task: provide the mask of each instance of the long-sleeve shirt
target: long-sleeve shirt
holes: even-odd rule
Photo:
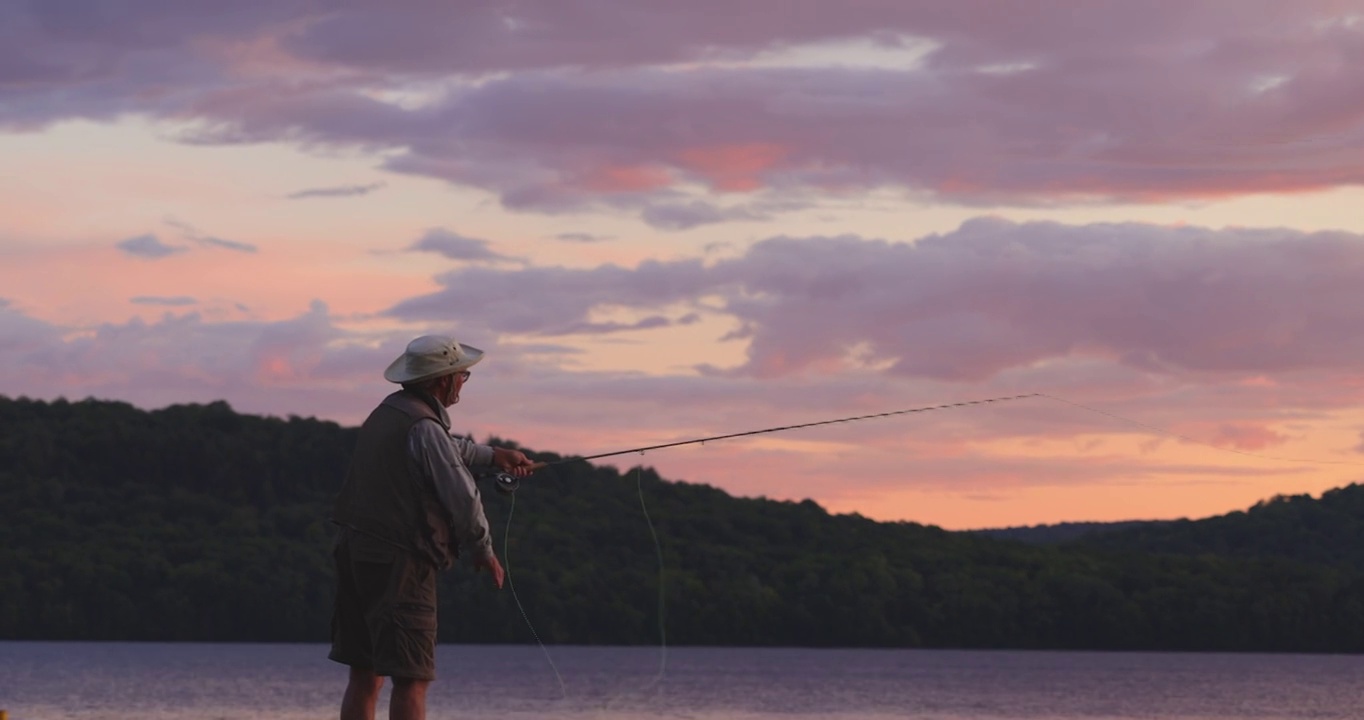
[[[493,447],[450,434],[448,413],[440,406],[441,424],[427,420],[414,423],[408,435],[408,453],[415,475],[429,481],[438,499],[450,516],[451,538],[464,550],[485,558],[493,555],[491,535],[478,488],[469,467],[491,465],[493,458]]]

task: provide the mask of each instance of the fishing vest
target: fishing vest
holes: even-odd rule
[[[458,551],[450,542],[450,519],[428,479],[414,471],[408,448],[409,432],[416,422],[434,421],[446,427],[437,411],[414,392],[398,391],[385,398],[363,423],[344,483],[337,497],[332,518],[335,523],[360,533],[409,550],[443,568],[451,567]]]

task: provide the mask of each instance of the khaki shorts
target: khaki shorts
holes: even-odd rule
[[[437,570],[434,565],[401,548],[343,529],[339,534],[334,550],[337,574],[337,587],[331,627],[331,660],[388,677],[434,681],[437,620],[436,600]]]

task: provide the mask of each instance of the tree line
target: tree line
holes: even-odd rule
[[[733,497],[709,485],[664,480],[653,469],[566,463],[524,480],[514,498],[483,489],[497,551],[507,561],[517,595],[541,639],[554,644],[654,644],[662,626],[669,644],[727,645],[1359,652],[1364,649],[1364,542],[1364,490],[1351,486],[1322,497],[1277,498],[1242,512],[1198,522],[1142,524],[1044,545],[827,512],[816,503]],[[314,419],[261,417],[236,413],[224,402],[143,411],[125,403],[91,400],[46,402],[0,398],[0,639],[320,641],[327,639],[332,593],[330,505],[354,443],[356,430]],[[487,577],[463,567],[442,577],[441,642],[522,643],[534,641],[508,589],[492,591]],[[643,493],[659,546],[639,505]]]

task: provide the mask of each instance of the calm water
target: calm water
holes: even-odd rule
[[[549,650],[562,675],[563,687],[538,647],[441,646],[438,661],[441,676],[429,695],[429,718],[515,718],[689,718],[699,720],[792,720],[796,718],[1076,719],[1364,718],[1364,657],[1024,652],[702,649],[556,647]],[[206,720],[249,718],[335,718],[346,670],[326,660],[323,645],[246,645],[0,642],[0,706],[15,720],[111,719]]]

